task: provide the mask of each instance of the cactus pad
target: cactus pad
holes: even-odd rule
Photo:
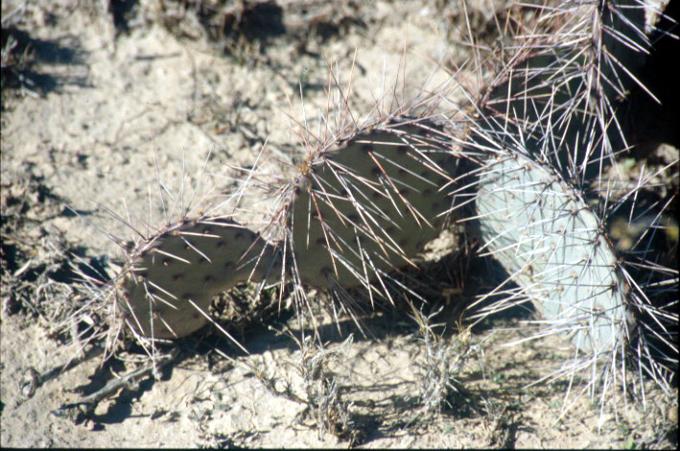
[[[132,329],[143,335],[156,338],[175,338],[188,335],[207,323],[210,303],[214,295],[254,276],[256,280],[278,263],[274,261],[275,250],[255,233],[231,220],[218,218],[204,219],[176,224],[141,246],[130,260],[130,269],[120,283],[119,303],[127,314],[127,322]]]
[[[420,119],[416,121],[403,118],[359,133],[350,140],[339,143],[308,159],[295,183],[290,217],[297,269],[303,282],[321,288],[369,286],[372,281],[389,271],[413,263],[413,259],[427,242],[437,237],[445,220],[445,214],[451,207],[451,198],[442,188],[450,179],[449,174],[455,172],[456,160],[451,156],[450,143],[441,140],[438,129],[430,122]]]

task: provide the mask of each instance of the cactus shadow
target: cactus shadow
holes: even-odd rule
[[[368,310],[358,317],[359,325],[350,318],[342,319],[336,323],[324,324],[315,329],[289,327],[296,314],[293,310],[283,310],[276,315],[261,319],[233,336],[247,349],[249,354],[256,355],[283,349],[293,352],[300,348],[292,336],[314,336],[315,332],[327,344],[342,343],[351,333],[357,342],[386,339],[417,334],[419,325],[410,316],[413,304],[398,303],[394,305],[378,305],[375,310]],[[452,254],[436,262],[424,265],[419,271],[401,275],[408,279],[427,296],[428,302],[418,306],[424,313],[437,312],[431,323],[443,323],[440,333],[451,334],[457,331],[455,326],[465,312],[465,308],[480,292],[497,284],[497,279],[507,278],[499,264],[490,259],[473,258],[469,262],[469,268],[462,292],[454,299],[441,293],[449,282],[442,282],[441,274],[449,274],[460,264],[460,256]],[[223,360],[222,355],[237,358],[245,354],[233,342],[210,325],[192,335],[176,341],[172,346],[179,351],[176,357],[161,367],[161,381],[170,379],[175,368],[198,357],[204,357],[210,366],[214,359]],[[132,416],[132,404],[153,388],[156,381],[150,372],[133,383],[124,385],[119,393],[106,401],[98,402],[95,409],[85,416],[99,428],[122,422]],[[365,443],[397,434],[406,425],[403,421],[417,421],[413,417],[397,423],[383,423],[378,416],[371,414],[353,418],[355,431],[358,435],[353,439],[356,443]],[[89,382],[75,389],[83,398],[106,389],[106,385],[112,382],[116,374],[124,374],[126,370],[125,362],[112,357],[91,376]],[[480,332],[492,326],[496,318],[522,317],[531,314],[531,309],[520,306],[489,317],[474,328],[473,332]],[[398,411],[407,411],[413,408],[413,399],[390,395],[384,400]],[[143,354],[143,350],[133,343],[128,351]],[[371,389],[382,391],[387,388],[379,384]],[[289,334],[280,333],[288,326]],[[435,284],[434,280],[440,280],[440,285]]]
[[[122,385],[119,393],[111,398],[108,402],[103,400],[95,402],[90,412],[79,416],[74,420],[78,423],[85,419],[92,420],[95,430],[101,430],[106,425],[121,423],[132,416],[132,404],[146,392],[152,389],[156,381],[151,374],[135,383]],[[115,373],[126,371],[126,365],[120,360],[114,358],[108,360],[91,376],[89,382],[75,388],[74,391],[78,392],[83,398],[93,395],[103,390],[116,379]],[[167,380],[172,374],[172,365],[167,365],[161,371],[163,380]]]
[[[327,344],[344,342],[351,333],[356,342],[381,340],[418,333],[419,326],[412,316],[414,307],[430,318],[430,322],[438,333],[445,335],[457,333],[461,326],[472,324],[472,317],[481,310],[503,302],[504,295],[487,295],[503,281],[509,291],[517,287],[509,281],[509,276],[499,263],[488,257],[463,257],[457,253],[451,253],[435,262],[430,262],[420,265],[418,269],[402,272],[399,276],[403,284],[423,298],[418,300],[405,296],[403,291],[393,293],[394,304],[376,301],[373,309],[368,299],[361,299],[362,294],[357,293],[357,304],[366,308],[357,307],[350,318],[348,314],[336,321],[313,328],[301,328],[290,325],[297,313],[291,309],[283,310],[276,315],[261,319],[233,337],[251,353],[256,355],[281,349],[296,350],[300,347],[291,337],[279,331],[286,329],[294,336],[316,336]],[[217,350],[231,357],[237,357],[245,354],[227,337],[209,325],[199,333],[183,341],[184,351],[197,354],[208,354]],[[471,326],[473,333],[481,333],[491,328],[500,321],[527,319],[536,313],[531,302],[513,302],[497,312],[483,315],[484,319]],[[332,298],[319,303],[331,309]],[[485,296],[484,301],[470,307],[481,296]],[[461,263],[467,267],[462,271]]]
[[[97,424],[104,425],[121,423],[127,419],[132,417],[132,404],[137,400],[146,392],[151,390],[156,383],[152,376],[138,383],[134,389],[128,388],[124,388],[120,394],[115,397],[104,414],[94,414],[91,419]]]

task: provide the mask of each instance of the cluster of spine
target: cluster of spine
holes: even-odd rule
[[[639,82],[635,77],[650,47],[645,30],[645,3],[634,1],[562,2],[544,13],[550,26],[525,37],[515,57],[479,104],[479,114],[464,144],[477,159],[474,176],[476,212],[473,223],[480,234],[484,252],[500,262],[518,288],[498,287],[497,292],[506,292],[505,300],[486,309],[491,312],[529,299],[542,315],[540,336],[556,333],[570,333],[576,351],[574,360],[565,365],[561,373],[573,375],[577,369],[590,367],[592,376],[589,386],[593,394],[599,386],[603,392],[625,374],[627,356],[633,355],[634,365],[664,385],[677,372],[677,313],[672,310],[678,299],[669,298],[668,290],[678,290],[677,269],[665,267],[654,260],[661,252],[651,244],[663,233],[663,204],[651,209],[636,206],[635,200],[649,182],[641,178],[621,199],[612,198],[609,191],[617,181],[611,179],[611,168],[621,154],[630,154],[625,131],[619,120],[626,92]],[[626,253],[618,252],[607,234],[607,222],[623,211],[632,223],[639,214],[653,217],[637,244]]]
[[[230,219],[210,216],[183,221],[171,226],[153,238],[144,242],[131,254],[128,270],[119,282],[118,301],[125,313],[127,325],[140,335],[164,339],[183,337],[199,329],[209,321],[208,313],[212,298],[220,293],[249,280],[261,280],[269,273],[276,270],[279,264],[277,248],[267,243],[257,234]]]
[[[402,267],[417,266],[417,254],[452,221],[466,222],[481,240],[481,253],[498,259],[517,288],[502,284],[492,294],[505,293],[504,300],[477,314],[484,315],[528,300],[534,304],[546,325],[540,334],[571,333],[576,357],[562,372],[569,374],[588,366],[596,376],[590,385],[611,385],[633,346],[640,354],[651,354],[650,343],[662,343],[664,358],[647,360],[640,367],[663,382],[676,373],[677,355],[673,336],[677,315],[669,309],[676,300],[661,306],[652,302],[655,288],[677,287],[677,272],[649,262],[648,266],[657,276],[640,281],[632,277],[627,265],[640,265],[650,259],[651,251],[636,254],[635,262],[623,259],[606,235],[607,217],[638,191],[615,203],[604,193],[592,193],[592,185],[602,182],[606,170],[626,148],[625,134],[618,124],[616,103],[634,81],[635,63],[647,47],[642,6],[636,2],[560,2],[559,7],[544,10],[539,23],[543,32],[524,37],[518,50],[478,104],[478,115],[469,121],[466,137],[449,122],[403,110],[350,126],[313,146],[291,181],[278,189],[280,206],[269,220],[271,227],[284,232],[267,239],[228,216],[201,216],[184,219],[137,243],[113,288],[128,327],[140,337],[170,340],[188,335],[210,322],[209,309],[212,297],[245,281],[316,287],[352,302],[361,291],[372,304],[376,296],[391,301],[393,289],[410,290],[391,275]],[[661,220],[658,214],[650,227],[651,236]],[[639,320],[646,315],[652,318],[653,324]]]
[[[390,117],[353,134],[351,139],[341,141],[318,153],[311,154],[304,163],[300,176],[289,187],[292,194],[286,208],[287,232],[286,240],[292,250],[291,274],[296,282],[326,290],[347,306],[360,293],[373,304],[376,297],[392,302],[391,293],[398,283],[390,274],[402,267],[416,267],[414,260],[427,243],[438,236],[444,224],[451,220],[446,214],[454,201],[443,189],[457,171],[457,162],[451,155],[451,144],[441,128],[431,120],[400,115]]]
[[[280,206],[269,222],[270,227],[284,230],[283,235],[267,240],[230,217],[206,216],[183,220],[140,242],[129,255],[126,267],[116,285],[117,301],[124,313],[127,326],[140,336],[161,339],[179,338],[192,333],[210,321],[209,306],[214,296],[245,281],[260,283],[286,282],[327,290],[349,300],[348,290],[365,292],[372,302],[375,296],[389,300],[390,273],[404,266],[415,266],[414,259],[427,242],[437,237],[446,218],[444,213],[451,208],[451,198],[443,189],[456,169],[443,130],[431,120],[400,115],[391,115],[353,129],[349,136],[334,139],[312,151],[299,166],[295,178],[278,190]]]

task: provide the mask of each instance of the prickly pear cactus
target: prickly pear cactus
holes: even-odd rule
[[[561,330],[571,335],[575,347],[588,353],[607,354],[628,339],[626,299],[629,290],[618,271],[617,257],[606,235],[602,222],[590,209],[578,192],[561,180],[556,172],[518,154],[502,154],[493,158],[480,173],[476,204],[479,217],[481,235],[485,244],[482,249],[491,254],[504,266],[516,283],[522,287],[522,295],[530,298],[553,330]]]
[[[126,268],[116,286],[117,302],[125,312],[127,325],[140,336],[167,339],[186,336],[208,323],[211,298],[243,281],[265,281],[274,273],[282,285],[292,280],[298,289],[310,286],[351,298],[359,287],[365,290],[372,303],[375,295],[390,300],[392,287],[405,288],[390,275],[406,266],[417,266],[419,252],[452,220],[475,224],[484,252],[495,257],[519,287],[504,303],[513,304],[528,298],[541,314],[545,329],[538,334],[569,333],[581,361],[570,368],[592,365],[612,368],[640,328],[633,311],[645,311],[654,319],[678,317],[651,308],[644,290],[629,276],[605,233],[610,200],[607,193],[588,194],[595,182],[603,179],[606,170],[627,147],[625,133],[618,124],[617,103],[635,79],[634,74],[649,43],[641,29],[644,21],[643,2],[632,1],[558,2],[555,9],[544,8],[537,29],[516,45],[518,49],[479,102],[466,137],[424,115],[392,114],[334,130],[330,139],[315,143],[291,182],[275,188],[282,206],[268,221],[276,232],[270,242],[230,219],[202,217],[168,226],[130,251]]]
[[[231,220],[203,218],[178,223],[139,245],[130,255],[127,273],[119,284],[118,301],[127,315],[127,324],[142,336],[168,339],[186,336],[209,322],[208,310],[213,296],[245,280],[259,282],[271,275],[283,275],[281,284],[292,276],[296,282],[323,289],[344,290],[364,286],[371,297],[386,290],[383,278],[389,278],[388,273],[406,265],[415,266],[414,259],[427,242],[438,236],[452,206],[452,199],[444,189],[455,170],[456,162],[451,153],[451,145],[440,128],[430,120],[407,117],[387,117],[311,153],[299,169],[299,174],[288,187],[288,199],[284,206],[285,235],[279,243],[269,244],[259,235]],[[282,250],[287,239],[293,252],[286,255]]]
[[[644,1],[563,2],[545,17],[549,33],[519,43],[520,50],[484,96],[469,139],[469,152],[478,156],[476,206],[478,223],[485,252],[496,257],[519,288],[507,299],[507,305],[528,297],[543,317],[540,336],[561,331],[571,335],[581,361],[571,367],[600,366],[592,374],[606,385],[612,381],[611,371],[625,359],[631,342],[638,347],[635,365],[662,381],[677,370],[677,348],[671,347],[665,359],[675,361],[675,368],[668,371],[652,360],[646,333],[668,344],[678,314],[669,314],[670,304],[655,306],[654,285],[677,285],[677,277],[668,276],[674,272],[653,262],[652,248],[643,246],[628,255],[618,254],[606,235],[608,217],[627,201],[613,197],[610,188],[626,179],[608,180],[608,169],[630,150],[618,116],[628,88],[640,82],[635,76],[650,45],[645,32]],[[655,284],[634,280],[627,267],[648,267]],[[625,197],[635,198],[645,188],[641,179]],[[640,317],[653,318],[654,327],[640,323]],[[627,217],[637,216],[633,201]]]
[[[349,288],[363,286],[371,293],[376,290],[372,283],[387,276],[388,272],[407,265],[415,266],[414,259],[426,243],[439,235],[453,200],[444,188],[456,170],[456,162],[451,153],[451,143],[444,139],[444,133],[432,121],[405,117],[395,117],[359,131],[356,135],[308,157],[293,185],[289,221],[295,258],[294,267],[303,283],[324,289]]]
[[[205,217],[191,221],[183,221],[165,230],[151,239],[142,243],[130,254],[127,272],[118,285],[118,302],[126,314],[126,321],[129,327],[139,334],[148,337],[167,339],[182,337],[194,332],[209,321],[208,311],[213,296],[247,280],[260,281],[270,272],[280,268],[277,250],[266,242],[257,234],[229,219]]]

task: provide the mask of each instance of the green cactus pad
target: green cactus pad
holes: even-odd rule
[[[342,142],[315,156],[303,167],[294,187],[295,194],[290,217],[297,269],[303,282],[321,288],[369,286],[371,282],[386,272],[413,263],[412,259],[423,249],[424,244],[438,236],[452,202],[446,191],[441,189],[450,179],[448,174],[455,172],[456,159],[452,157],[450,143],[440,140],[437,127],[425,120],[414,121],[404,118],[360,132],[350,140]]]
[[[208,320],[208,310],[213,296],[251,277],[259,281],[267,271],[280,264],[275,258],[276,250],[263,242],[259,235],[228,219],[203,218],[199,220],[176,224],[140,246],[131,259],[129,269],[119,285],[119,304],[127,314],[127,324],[139,334],[149,337],[168,339],[186,336],[206,324]]]
[[[515,154],[496,156],[480,174],[477,204],[482,239],[486,243],[484,248],[500,262],[538,309],[554,330],[563,330],[573,335],[572,341],[577,348],[588,352],[609,353],[627,337],[625,298],[627,289],[618,271],[615,253],[604,233],[604,226],[575,190],[562,181],[556,173],[524,156]]]

